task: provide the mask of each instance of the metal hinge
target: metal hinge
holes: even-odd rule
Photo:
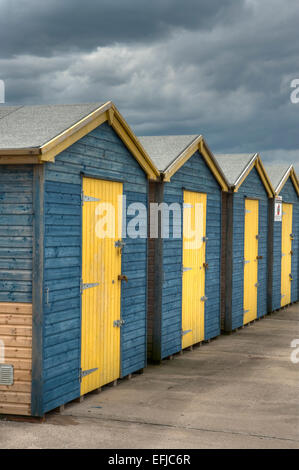
[[[113,326],[116,327],[120,328],[121,327],[125,324],[125,321],[123,320],[117,320],[113,322]]]
[[[206,302],[208,299],[208,297],[204,296],[202,298],[201,296],[201,301]]]
[[[85,285],[81,279],[80,288],[81,293],[82,293],[86,290],[90,288],[96,287],[100,285],[99,283],[85,283]]]
[[[191,271],[193,268],[182,267],[182,271],[183,273],[186,272]]]
[[[186,331],[182,331],[182,336],[184,336],[192,332],[192,330],[184,330]]]
[[[203,243],[204,242],[206,242],[210,239],[209,238],[205,236],[205,237],[202,238]]]
[[[245,214],[250,214],[252,212],[249,210],[245,210]]]
[[[255,286],[256,287],[258,288],[260,285],[259,283],[256,283]]]
[[[245,265],[250,263],[252,261],[248,260],[245,260],[244,258],[244,263]]]
[[[244,314],[246,314],[250,312],[250,310],[244,310]]]
[[[99,202],[100,200],[99,198],[95,198],[90,196],[86,196],[82,190],[81,195],[81,201],[82,205],[86,202]]]
[[[193,208],[193,205],[186,203],[184,203],[183,206],[184,210],[186,208]]]
[[[81,383],[82,381],[82,379],[87,376],[99,370],[98,368],[95,368],[87,370],[83,371],[81,368],[79,374],[79,379]]]

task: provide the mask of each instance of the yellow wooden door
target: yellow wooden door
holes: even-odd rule
[[[81,286],[82,298],[81,376],[81,395],[85,394],[117,379],[120,375],[120,327],[113,324],[121,319],[121,282],[117,279],[121,272],[121,249],[116,246],[121,230],[118,214],[122,212],[121,201],[123,188],[121,183],[111,182],[88,178],[83,178],[82,238],[82,282]]]
[[[183,349],[204,340],[205,291],[206,234],[207,195],[194,192],[184,191],[183,244],[183,281],[182,304],[182,347]]]
[[[252,321],[257,318],[258,292],[258,258],[259,240],[258,242],[259,234],[259,202],[256,200],[245,199],[245,235],[244,258],[244,325]]]
[[[282,229],[282,251],[281,274],[281,293],[282,297],[281,304],[282,307],[291,304],[291,294],[292,272],[292,238],[293,216],[293,205],[284,203],[283,206]]]

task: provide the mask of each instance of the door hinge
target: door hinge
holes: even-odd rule
[[[289,276],[290,277],[290,281],[294,281],[294,279],[291,273]]]
[[[244,315],[250,312],[250,310],[244,310]]]
[[[245,260],[244,258],[244,263],[245,265],[250,263],[252,261],[248,260]]]
[[[125,321],[123,320],[117,320],[113,322],[113,326],[118,328],[122,327],[125,323]]]
[[[95,198],[90,196],[85,195],[83,191],[81,193],[81,202],[82,206],[85,202],[99,202],[100,200],[99,198]]]
[[[193,268],[182,267],[182,273],[187,272],[192,270]]]
[[[209,238],[205,236],[205,237],[202,238],[202,240],[205,244],[209,239]]]
[[[183,206],[184,210],[186,208],[193,208],[193,205],[186,203],[184,203]]]
[[[81,281],[80,286],[80,290],[82,294],[85,290],[86,290],[90,288],[96,287],[100,285],[99,283],[83,283],[83,281]]]
[[[202,298],[201,296],[201,301],[205,302],[209,299],[208,298],[207,296],[203,296]]]
[[[256,283],[255,286],[257,288],[261,285],[258,283]]]
[[[87,376],[99,370],[98,368],[94,368],[92,369],[87,370],[83,371],[84,370],[80,369],[79,374],[79,379],[81,383],[82,381],[82,379]]]
[[[245,214],[250,214],[251,212],[251,211],[246,209],[245,212]]]
[[[192,332],[192,330],[187,330],[183,331],[182,329],[182,336],[184,336]]]

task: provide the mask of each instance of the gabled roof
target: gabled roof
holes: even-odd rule
[[[160,171],[163,181],[169,182],[174,174],[193,156],[196,151],[200,152],[223,190],[228,192],[228,185],[223,173],[209,148],[201,135],[175,135],[173,136],[160,136],[138,137],[141,143],[152,159],[156,166]]]
[[[113,103],[110,101],[103,104],[99,103],[62,105],[21,106],[5,107],[0,106],[0,164],[6,164],[41,163],[47,161],[54,161],[56,156],[71,145],[105,122],[108,121],[150,178],[155,179],[161,175],[139,141]]]
[[[296,191],[299,197],[299,182],[293,165],[273,164],[273,163],[266,166],[266,169],[275,190],[275,194],[278,196],[281,192],[289,178],[291,178]]]
[[[216,154],[215,157],[227,180],[231,189],[236,193],[247,177],[254,168],[256,168],[270,198],[274,196],[274,189],[270,179],[265,169],[259,154]]]

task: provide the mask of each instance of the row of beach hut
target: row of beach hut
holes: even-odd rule
[[[0,414],[43,416],[46,412],[145,368],[148,361],[158,362],[196,344],[217,337],[223,332],[231,332],[269,313],[299,300],[299,181],[293,166],[273,165],[266,169],[259,154],[214,155],[201,135],[136,137],[113,103],[102,104],[0,107]],[[140,228],[146,224],[146,233]]]

